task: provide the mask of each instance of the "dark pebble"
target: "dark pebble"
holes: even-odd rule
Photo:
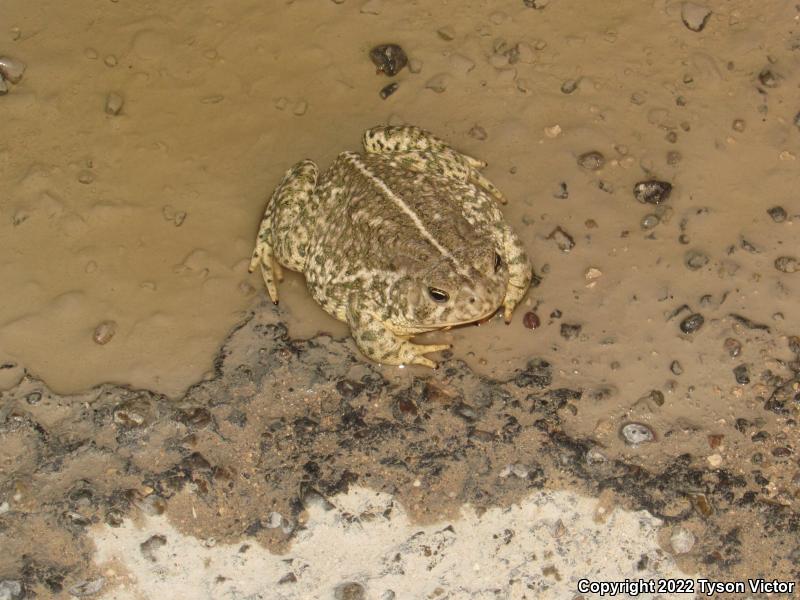
[[[371,50],[369,54],[372,61],[377,67],[377,72],[382,72],[389,76],[394,76],[409,62],[406,54],[400,46],[395,44],[383,44],[375,47]]]
[[[770,88],[776,88],[779,84],[779,79],[770,69],[766,68],[759,73],[758,78],[760,83],[764,86]]]
[[[280,585],[291,583],[297,583],[297,578],[294,573],[290,572],[285,575],[279,579],[277,583]]]
[[[523,319],[523,324],[525,328],[532,329],[537,329],[541,324],[540,318],[534,313],[529,311],[524,314]]]
[[[762,442],[767,440],[770,436],[769,432],[765,430],[761,430],[751,436],[751,441],[756,442]]]
[[[562,323],[560,327],[560,334],[564,339],[569,340],[576,339],[580,334],[582,329],[582,325],[576,324],[572,324]]]
[[[637,200],[642,203],[659,204],[667,200],[672,192],[672,185],[667,182],[656,180],[646,180],[635,184],[633,190],[634,195]]]
[[[386,99],[398,90],[399,86],[398,82],[392,82],[384,87],[380,90],[379,94],[382,99]]]
[[[798,112],[795,116],[793,121],[795,126],[799,128],[800,130],[800,112]]]
[[[704,318],[700,313],[695,313],[685,318],[680,324],[681,331],[687,334],[693,333],[700,329],[704,323]]]
[[[746,365],[742,364],[734,368],[733,371],[736,380],[738,384],[744,385],[750,383],[750,379],[748,369]]]
[[[787,341],[790,351],[797,355],[800,355],[800,336],[790,336]]]
[[[784,222],[787,218],[787,212],[783,207],[779,206],[775,206],[767,210],[767,212],[774,222],[779,223]]]
[[[786,458],[791,456],[791,450],[786,447],[777,447],[772,450],[772,455],[777,458]]]
[[[683,372],[683,368],[679,361],[675,360],[670,364],[670,371],[675,375],[681,375]]]

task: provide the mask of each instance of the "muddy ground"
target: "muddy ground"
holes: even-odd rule
[[[308,506],[357,486],[390,493],[420,525],[454,517],[466,503],[478,510],[513,506],[538,490],[574,490],[615,508],[646,510],[663,521],[662,546],[684,572],[730,579],[760,576],[798,580],[800,353],[800,100],[800,7],[783,1],[584,3],[569,0],[482,2],[227,2],[10,2],[0,7],[0,55],[22,60],[28,68],[0,99],[0,282],[0,544],[0,581],[14,581],[28,597],[58,597],[104,571],[93,560],[92,530],[159,513],[185,534],[227,543],[243,540],[283,553],[303,528]],[[264,302],[261,280],[246,269],[265,199],[287,167],[308,156],[324,167],[342,150],[357,149],[361,131],[378,123],[411,123],[430,129],[458,148],[490,162],[486,173],[511,201],[502,210],[527,247],[539,278],[509,327],[500,320],[425,337],[454,344],[438,372],[377,366],[357,355],[344,327],[311,302],[298,275],[284,281],[280,309]],[[394,78],[375,72],[368,50],[385,41],[402,45],[411,60]],[[671,194],[656,204],[636,200],[634,186],[650,179],[671,184]],[[677,529],[694,535],[690,550],[677,555],[668,540]],[[399,87],[385,99],[378,93],[393,81]]]

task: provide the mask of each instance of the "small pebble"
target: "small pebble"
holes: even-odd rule
[[[784,222],[787,218],[787,212],[783,207],[779,206],[774,206],[766,211],[775,223],[780,223]]]
[[[635,446],[645,443],[653,442],[655,439],[655,435],[652,429],[643,423],[631,422],[622,426],[620,430],[620,436],[628,445]]]
[[[377,68],[378,73],[383,73],[390,77],[396,75],[404,67],[408,64],[408,59],[406,54],[402,48],[396,44],[384,44],[373,47],[369,54],[370,58]]]
[[[158,562],[158,556],[157,551],[161,548],[166,545],[167,541],[165,536],[157,534],[151,536],[139,545],[142,556],[149,561],[154,563]]]
[[[450,76],[445,73],[441,73],[434,76],[426,82],[425,87],[437,93],[443,93],[447,88],[449,82]]]
[[[105,583],[105,577],[98,577],[97,579],[79,582],[68,589],[69,594],[76,597],[88,597],[97,594],[103,587]]]
[[[422,61],[418,59],[410,59],[409,61],[408,68],[410,72],[416,74],[421,72],[423,65]]]
[[[676,360],[675,360],[671,362],[670,366],[670,370],[674,375],[678,376],[682,374],[683,372],[683,368],[680,362]]]
[[[486,130],[481,126],[476,124],[469,130],[468,134],[473,138],[481,141],[486,140],[488,136]]]
[[[396,82],[393,82],[383,87],[380,91],[379,96],[384,100],[396,92],[400,85]]]
[[[691,551],[695,544],[696,539],[692,532],[682,527],[677,527],[673,532],[670,538],[670,544],[674,554],[685,554]]]
[[[299,100],[295,105],[293,110],[293,114],[297,116],[303,116],[307,111],[308,107],[308,103],[304,100]]]
[[[100,323],[95,329],[93,335],[93,340],[99,345],[104,345],[111,341],[116,332],[117,324],[114,320],[108,320]]]
[[[566,182],[560,182],[559,185],[558,191],[553,194],[553,197],[559,199],[569,199],[569,194],[568,187]]]
[[[730,357],[734,358],[740,356],[742,349],[742,344],[738,340],[729,337],[724,340],[723,346],[724,350],[728,353]]]
[[[7,56],[0,57],[0,75],[7,81],[13,84],[16,84],[20,82],[26,69],[26,65],[21,61]]]
[[[643,203],[660,204],[668,199],[672,190],[672,185],[667,182],[655,180],[647,180],[636,183],[633,189],[633,194],[638,201]]]
[[[124,99],[119,93],[112,92],[107,95],[105,105],[105,112],[110,115],[118,115],[121,111],[124,103]]]
[[[570,79],[563,82],[560,88],[560,91],[565,94],[570,94],[574,92],[578,88],[580,80],[578,79]]]
[[[547,239],[554,240],[561,251],[566,253],[570,252],[575,245],[574,239],[564,230],[559,225],[547,236]]]
[[[605,157],[599,152],[595,151],[592,151],[581,154],[577,159],[578,165],[582,168],[593,171],[601,169],[605,163]]]
[[[441,28],[437,31],[438,36],[442,39],[446,41],[452,41],[455,37],[455,33],[453,28],[449,26]]]
[[[735,131],[739,132],[743,132],[745,129],[745,121],[741,119],[735,119],[732,124],[732,127]]]
[[[676,151],[669,151],[666,156],[667,164],[673,166],[678,164],[682,160],[682,156],[680,152]]]
[[[784,273],[791,274],[800,271],[800,260],[794,257],[788,256],[781,256],[774,261],[774,265],[777,270]]]
[[[800,129],[800,112],[798,112],[795,116],[793,120],[794,125],[799,129]]]
[[[118,63],[117,58],[113,55],[109,55],[104,58],[104,64],[109,67],[115,67]]]
[[[692,31],[697,32],[702,31],[705,27],[711,14],[711,10],[704,6],[693,2],[684,2],[681,9],[681,18],[686,27]]]
[[[777,75],[773,73],[770,69],[766,68],[759,73],[758,78],[760,83],[765,87],[770,88],[776,88],[779,84],[779,79]]]
[[[9,89],[7,84],[1,74],[0,77],[0,96],[6,95],[8,93]]]
[[[745,385],[750,383],[750,379],[747,366],[743,364],[736,366],[733,370],[736,382],[741,385]]]
[[[523,324],[525,328],[532,329],[537,329],[541,324],[540,318],[533,312],[529,311],[524,314],[523,319]]]
[[[578,338],[580,334],[582,329],[582,325],[576,324],[572,324],[562,323],[560,327],[560,335],[566,340],[570,340]]]
[[[353,582],[347,582],[336,586],[334,593],[335,600],[364,600],[366,597],[366,593],[364,588],[361,584]]]
[[[704,318],[701,314],[697,313],[693,313],[684,319],[680,324],[680,328],[682,332],[688,334],[693,333],[697,331],[701,328],[704,323]]]
[[[94,180],[94,175],[89,171],[83,170],[78,175],[78,181],[82,184],[86,185],[91,184]]]
[[[646,214],[642,219],[640,223],[641,228],[647,230],[655,228],[660,222],[660,220],[658,216],[654,214]]]
[[[709,257],[705,254],[697,250],[688,250],[684,257],[684,264],[691,270],[698,270],[705,266],[709,261]]]

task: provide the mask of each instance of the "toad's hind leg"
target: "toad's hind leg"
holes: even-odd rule
[[[463,182],[469,181],[481,187],[501,203],[505,203],[504,195],[479,171],[488,163],[459,152],[429,132],[413,126],[380,126],[365,131],[362,142],[366,151],[370,153],[395,155],[408,168],[418,172],[429,173]]]
[[[318,168],[311,160],[305,160],[296,164],[286,173],[268,201],[258,234],[255,247],[249,267],[250,272],[260,265],[263,278],[272,301],[278,303],[278,294],[276,282],[282,279],[281,265],[302,272],[305,266],[305,260],[310,234],[309,226],[317,206],[317,200],[314,194],[318,176]]]

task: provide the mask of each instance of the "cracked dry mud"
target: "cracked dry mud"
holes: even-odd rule
[[[795,447],[799,357],[760,329],[749,330],[765,365],[775,354],[796,370],[766,375],[761,397],[741,399],[743,418],[718,425],[716,436],[724,440],[724,466],[710,467],[703,453],[688,451],[710,444],[707,431],[676,422],[659,432],[659,460],[646,462],[636,451],[573,433],[585,407],[604,401],[590,389],[562,387],[553,378],[558,366],[536,357],[506,380],[478,376],[461,361],[448,359],[434,375],[391,381],[356,355],[351,341],[322,334],[306,340],[292,339],[273,305],[263,302],[230,335],[216,358],[214,376],[193,386],[177,401],[148,390],[105,384],[79,395],[61,396],[30,376],[1,396],[2,477],[0,495],[5,501],[0,526],[4,550],[0,558],[0,572],[22,581],[29,593],[48,597],[98,576],[88,532],[99,524],[118,528],[128,516],[165,514],[182,533],[218,543],[255,542],[280,553],[304,527],[308,509],[356,485],[393,495],[418,523],[453,517],[465,502],[480,510],[513,505],[540,488],[575,490],[601,498],[607,508],[645,509],[665,523],[664,534],[677,525],[694,534],[698,544],[676,560],[683,570],[727,580],[758,576],[797,579],[800,520],[796,499],[797,477],[793,456],[777,449]],[[141,547],[146,556],[162,542],[157,537]],[[724,331],[730,325],[721,320],[708,326]],[[743,408],[756,399],[755,411]]]

